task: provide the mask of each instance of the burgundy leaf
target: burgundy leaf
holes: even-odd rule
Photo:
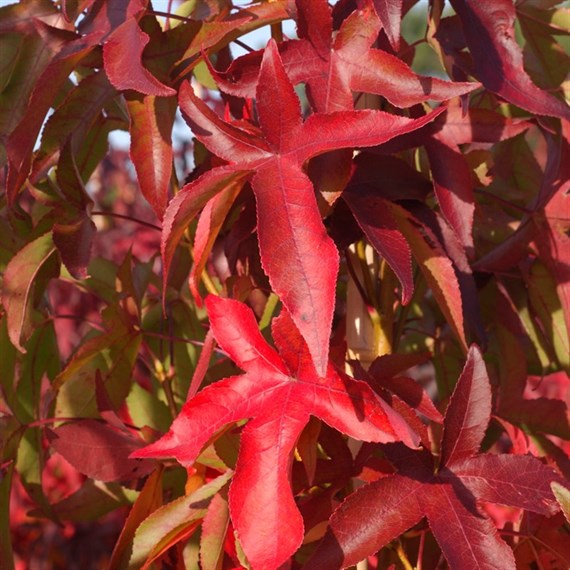
[[[317,416],[335,428],[365,441],[389,441],[402,440],[413,447],[418,439],[400,417],[372,392],[367,385],[335,371],[331,366],[324,378],[316,374],[305,343],[288,316],[280,317],[275,325],[277,338],[288,343],[284,354],[285,362],[262,338],[251,310],[241,303],[210,296],[206,300],[212,329],[219,344],[246,373],[219,381],[206,388],[188,401],[168,433],[156,443],[136,453],[132,457],[175,457],[185,466],[191,465],[207,442],[225,425],[244,419],[250,419],[242,433],[239,455],[229,496],[231,518],[248,560],[256,568],[269,570],[279,567],[300,545],[303,535],[303,523],[291,492],[290,473],[295,445],[311,415]],[[293,359],[295,351],[299,354],[303,366],[297,365]],[[293,376],[288,367],[297,368],[299,376]]]
[[[92,243],[94,237],[96,233],[96,227],[92,220],[85,216],[83,216],[75,222],[66,224],[60,223],[54,224],[52,231],[53,242],[59,251],[62,261],[71,275],[77,279],[83,279],[87,277],[87,266],[90,260]]]
[[[475,74],[489,90],[500,95],[510,102],[533,113],[570,119],[570,107],[552,95],[536,86],[523,68],[522,50],[516,42],[514,25],[516,14],[515,9],[511,0],[483,0],[476,2],[464,0],[451,0],[451,4],[461,19],[466,40],[472,55],[475,67]]]
[[[481,352],[473,344],[469,351],[467,361],[449,403],[446,413],[441,448],[441,465],[444,466],[473,456],[479,449],[489,421],[491,412],[491,393],[489,388],[486,369]]]
[[[540,513],[553,513],[560,509],[550,488],[551,482],[562,482],[557,473],[532,456],[476,454],[490,418],[491,389],[481,354],[474,344],[470,349],[466,364],[452,396],[445,417],[440,468],[434,472],[434,459],[427,450],[417,451],[395,444],[383,446],[384,453],[397,470],[397,474],[389,475],[359,489],[347,498],[332,515],[328,531],[304,570],[347,567],[374,553],[425,517],[451,569],[477,568],[484,570],[514,570],[516,566],[512,551],[501,539],[493,522],[478,509],[477,500],[505,503]]]
[[[130,459],[129,455],[144,445],[143,441],[134,437],[118,431],[104,423],[89,419],[86,419],[67,424],[53,431],[47,431],[51,446],[79,471],[93,479],[106,482],[127,480],[139,478],[151,472],[154,468],[153,461]]]
[[[343,194],[343,198],[348,204],[369,242],[388,263],[400,281],[402,288],[402,305],[407,304],[411,300],[414,288],[414,281],[412,269],[410,248],[404,236],[400,231],[387,202],[383,199],[370,195],[366,195],[348,189]]]

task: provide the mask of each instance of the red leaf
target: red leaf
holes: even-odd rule
[[[143,66],[142,55],[144,48],[149,43],[149,36],[141,30],[136,18],[129,18],[112,32],[103,48],[103,53],[105,70],[112,85],[119,90],[133,90],[146,95],[161,96],[165,97],[175,95],[176,91],[160,82]]]
[[[118,431],[104,423],[89,419],[85,419],[65,425],[53,431],[48,432],[51,446],[79,471],[93,479],[108,482],[135,479],[150,473],[154,468],[152,461],[141,461],[130,459],[129,455],[144,445],[143,441],[134,437]]]
[[[206,300],[212,329],[219,344],[246,373],[219,381],[201,391],[187,403],[167,435],[147,448],[136,452],[133,457],[175,457],[185,466],[191,465],[207,442],[225,425],[244,419],[250,419],[242,432],[239,455],[229,497],[231,518],[247,558],[256,569],[273,569],[279,567],[300,545],[303,535],[303,524],[291,491],[290,476],[294,447],[311,414],[320,418],[335,428],[365,441],[402,441],[414,446],[417,439],[400,417],[373,393],[368,386],[330,368],[324,378],[316,374],[305,343],[288,315],[281,315],[275,324],[276,337],[285,347],[282,359],[262,338],[251,310],[241,303],[210,296]]]
[[[482,0],[475,2],[464,0],[451,0],[451,4],[461,19],[466,41],[473,57],[476,75],[488,89],[500,95],[510,102],[533,113],[570,119],[570,108],[564,103],[536,86],[523,68],[522,50],[516,42],[514,26],[516,12],[511,0]]]
[[[324,375],[326,371],[338,260],[338,254],[322,223],[311,183],[303,171],[303,164],[312,157],[333,150],[380,144],[431,122],[443,109],[414,120],[378,111],[344,111],[328,114],[313,114],[303,124],[298,100],[284,70],[276,45],[272,40],[265,51],[261,67],[257,99],[257,107],[262,131],[248,130],[223,121],[203,102],[194,95],[189,85],[181,87],[180,103],[184,116],[197,138],[212,152],[232,164],[213,169],[196,182],[192,183],[173,200],[166,213],[162,244],[164,263],[166,275],[176,245],[191,218],[208,199],[227,186],[230,181],[256,172],[252,183],[257,202],[259,243],[262,263],[268,274],[272,287],[282,300],[307,343],[319,374]]]
[[[467,93],[478,87],[477,83],[451,83],[435,78],[418,76],[400,59],[379,49],[372,48],[380,30],[380,23],[374,11],[368,6],[351,14],[343,23],[333,42],[330,9],[323,0],[297,0],[299,16],[299,35],[301,39],[282,43],[279,48],[287,74],[293,83],[307,83],[310,102],[316,111],[329,112],[353,108],[352,91],[373,93],[383,96],[398,107],[407,107],[430,99],[441,101]],[[229,93],[244,97],[253,97],[258,78],[258,70],[262,56],[260,52],[255,52],[235,61],[224,74],[214,73],[221,88]]]
[[[394,51],[398,52],[400,41],[400,27],[402,16],[402,12],[403,0],[374,0],[374,6],[386,34]]]
[[[331,517],[329,530],[304,570],[346,567],[374,553],[425,517],[451,569],[478,568],[485,570],[515,570],[514,554],[501,539],[492,521],[478,509],[476,499],[504,503],[536,512],[554,514],[559,508],[550,488],[550,482],[562,480],[555,472],[531,456],[476,454],[489,420],[491,391],[481,354],[474,344],[470,349],[467,362],[454,391],[445,417],[440,468],[434,472],[434,460],[427,450],[415,451],[396,444],[383,446],[385,455],[397,469],[397,474],[389,475],[359,489],[345,500]]]
[[[390,266],[400,281],[402,288],[402,304],[406,305],[411,300],[414,288],[414,279],[412,270],[411,253],[408,243],[398,227],[387,201],[381,198],[370,195],[365,195],[361,192],[353,191],[349,189],[343,193],[343,198],[349,206],[371,245],[380,253]]]
[[[143,194],[152,207],[159,219],[162,219],[168,200],[168,192],[172,175],[173,163],[173,154],[171,134],[176,108],[175,100],[149,95],[141,95],[133,93],[129,93],[126,98],[131,121],[130,128],[131,140],[130,155],[136,170],[141,190]]]
[[[469,351],[467,361],[449,403],[445,416],[444,430],[442,436],[440,465],[444,466],[472,456],[478,451],[485,433],[491,412],[491,393],[484,361],[479,349],[472,345]]]

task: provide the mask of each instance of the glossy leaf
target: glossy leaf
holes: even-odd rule
[[[127,94],[127,104],[131,121],[130,131],[131,137],[131,158],[135,166],[143,194],[154,210],[158,218],[162,219],[168,200],[173,167],[173,154],[171,134],[176,108],[173,100],[150,95]]]
[[[220,380],[200,392],[188,402],[168,433],[159,441],[136,453],[133,457],[176,457],[184,466],[192,465],[204,445],[225,425],[246,418],[251,418],[242,433],[239,455],[229,497],[232,521],[247,558],[255,568],[266,569],[279,567],[299,546],[303,535],[302,519],[291,495],[290,472],[293,452],[298,438],[313,414],[343,432],[367,441],[402,441],[413,446],[417,440],[401,418],[371,391],[369,387],[336,371],[330,365],[325,378],[316,373],[305,344],[287,313],[283,313],[273,323],[275,337],[281,352],[281,356],[262,339],[251,311],[241,303],[209,296],[206,301],[212,328],[219,344],[246,374]]]

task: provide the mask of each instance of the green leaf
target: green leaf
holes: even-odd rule
[[[56,402],[56,416],[71,417],[98,417],[98,413],[95,392],[95,377],[98,370],[102,372],[102,378],[111,401],[116,409],[120,406],[129,393],[132,382],[132,372],[142,339],[139,331],[132,327],[119,308],[111,305],[104,312],[104,319],[107,330],[104,334],[91,338],[82,344],[63,371],[59,374],[54,384],[54,389],[58,390]]]
[[[127,570],[138,570],[146,567],[170,546],[174,545],[185,532],[189,531],[203,519],[207,512],[208,507],[213,497],[231,478],[233,472],[229,471],[201,487],[191,494],[177,499],[152,513],[138,528],[135,535],[133,546],[133,552]]]
[[[570,523],[570,490],[559,483],[555,481],[551,483],[551,487],[552,491],[562,510],[567,521]]]
[[[547,339],[553,346],[558,363],[570,374],[570,344],[563,311],[561,303],[556,290],[556,283],[547,269],[541,262],[536,261],[532,266],[526,279],[531,305],[535,313],[539,318]]]
[[[34,295],[42,291],[35,291],[36,281],[41,270],[45,266],[48,278],[57,275],[59,268],[47,262],[54,261],[55,248],[51,233],[47,233],[28,244],[16,254],[14,258],[9,262],[4,275],[2,302],[7,314],[8,332],[11,341],[17,349],[25,354],[26,350],[23,345],[29,339],[33,332],[32,314]]]
[[[120,507],[133,503],[138,495],[137,491],[125,488],[116,483],[107,483],[86,479],[82,486],[75,492],[56,503],[51,505],[51,511],[57,519],[73,522],[84,522],[96,520]],[[39,517],[43,515],[42,511],[33,509],[29,515],[33,517]]]

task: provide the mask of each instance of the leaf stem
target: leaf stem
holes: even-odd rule
[[[414,570],[414,569],[407,556],[404,550],[400,541],[398,541],[395,547],[396,553],[398,557],[405,569],[406,570]]]
[[[96,211],[92,211],[91,214],[93,216],[101,216],[114,217],[127,220],[132,221],[149,228],[154,229],[158,231],[162,231],[162,228],[154,224],[126,215],[113,212]]]

